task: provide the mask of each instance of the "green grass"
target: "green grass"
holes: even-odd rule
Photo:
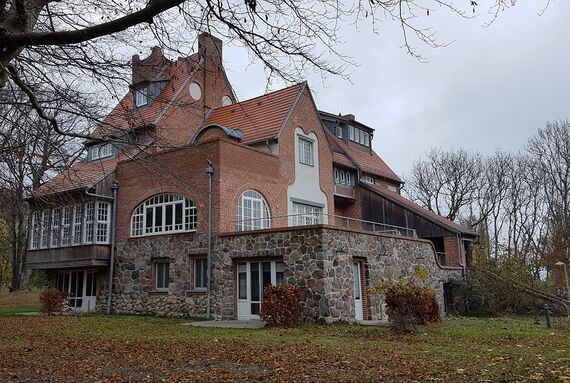
[[[0,316],[13,315],[30,312],[39,312],[41,308],[41,306],[36,304],[32,304],[28,305],[4,305],[0,306]]]
[[[443,324],[421,328],[417,334],[397,334],[385,328],[350,325],[306,325],[291,329],[229,329],[183,326],[189,319],[117,315],[54,316],[20,317],[5,315],[0,320],[0,350],[8,357],[0,358],[0,381],[72,381],[76,382],[171,381],[224,381],[323,382],[335,381],[358,382],[376,381],[395,382],[428,382],[432,381],[455,382],[564,382],[564,377],[570,376],[570,323],[557,319],[553,330],[525,318],[478,319],[473,318],[447,319]]]

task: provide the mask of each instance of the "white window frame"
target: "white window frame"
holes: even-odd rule
[[[72,236],[71,229],[72,225],[71,225],[73,217],[73,207],[63,207],[61,210],[61,244],[59,244],[63,247],[71,246]]]
[[[52,210],[51,222],[50,235],[51,238],[50,243],[51,248],[61,247],[61,230],[62,208],[57,208]]]
[[[375,180],[374,178],[369,176],[365,176],[364,179],[365,182],[369,184],[375,184]]]
[[[71,245],[81,245],[83,242],[83,236],[82,236],[84,228],[83,222],[84,220],[84,213],[85,209],[83,204],[78,204],[73,207],[73,217],[72,226],[71,233],[72,231]]]
[[[336,137],[337,137],[341,139],[343,138],[342,131],[342,127],[338,125],[336,125],[335,128],[335,133]]]
[[[254,190],[245,190],[240,197],[236,209],[236,231],[255,230],[265,229],[271,227],[271,218],[269,206],[263,196],[258,192]]]
[[[113,144],[109,143],[105,143],[105,144],[96,145],[91,147],[90,150],[90,160],[94,160],[101,159],[113,156],[114,152]]]
[[[365,142],[364,141],[364,146],[369,147],[370,145],[370,137],[369,133],[365,132],[364,134]]]
[[[143,106],[148,105],[148,86],[146,86],[135,90],[135,104],[137,108]]]
[[[95,238],[96,208],[95,202],[87,202],[85,205],[85,211],[84,213],[85,217],[84,222],[83,239],[83,243],[88,244],[93,243]]]
[[[352,141],[354,141],[355,133],[355,128],[351,125],[349,125],[349,139]]]
[[[49,248],[51,239],[50,234],[51,210],[44,210],[41,212],[40,229],[40,244],[39,248],[44,249]]]
[[[95,244],[109,244],[111,227],[111,202],[90,201],[85,203],[58,207],[53,209],[39,210],[32,213],[29,248],[31,250]]]
[[[321,207],[298,203],[299,202],[293,202],[293,211],[295,215],[295,226],[314,225],[322,223],[323,221],[322,217],[323,213],[323,208]]]
[[[40,225],[41,220],[38,216],[43,212],[39,211],[33,211],[31,217],[31,231],[29,247],[31,249],[36,249],[40,247],[41,239],[41,223]]]
[[[131,237],[136,237],[186,232],[195,232],[197,228],[197,208],[192,200],[186,198],[175,194],[161,194],[149,198],[135,208],[131,217]],[[167,224],[167,210],[171,210],[171,223]],[[176,222],[177,212],[181,213],[181,222]],[[149,215],[150,214],[151,221],[147,226]]]
[[[314,141],[306,137],[298,136],[298,147],[299,163],[304,164],[310,166],[314,166]]]
[[[104,202],[98,201],[96,211],[96,223],[94,226],[94,242],[98,244],[108,244],[110,235],[110,218],[111,204],[108,202]]]
[[[348,169],[335,168],[335,184],[337,184],[349,186],[354,186],[353,181],[353,176],[351,172],[352,171],[346,170]]]

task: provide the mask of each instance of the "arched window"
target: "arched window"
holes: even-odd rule
[[[196,207],[192,201],[181,196],[172,194],[162,194],[150,198],[143,202],[134,210],[131,220],[131,236],[135,237],[140,236],[195,231],[197,224],[197,214]]]
[[[271,219],[268,206],[265,200],[261,194],[253,190],[246,190],[241,196],[238,202],[236,213],[236,231],[263,229],[271,227]]]

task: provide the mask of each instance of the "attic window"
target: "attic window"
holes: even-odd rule
[[[135,103],[136,107],[139,107],[144,106],[148,104],[148,87],[145,86],[135,91]]]
[[[342,127],[337,125],[335,128],[335,134],[338,138],[342,139]]]
[[[106,144],[96,145],[89,148],[90,160],[95,160],[104,158],[112,156],[114,152],[113,146],[109,143]]]

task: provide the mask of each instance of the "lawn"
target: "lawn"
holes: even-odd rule
[[[7,382],[217,382],[242,381],[301,382],[519,382],[559,382],[570,381],[570,326],[560,323],[551,331],[526,319],[448,319],[441,325],[425,328],[415,335],[397,335],[387,329],[351,325],[305,326],[294,329],[270,329],[252,330],[197,328],[181,325],[187,320],[150,317],[119,316],[47,317],[1,316],[0,321],[0,382]]]
[[[5,315],[12,315],[27,312],[37,312],[40,310],[39,293],[26,291],[17,291],[19,292],[5,293],[0,292],[0,316]]]

